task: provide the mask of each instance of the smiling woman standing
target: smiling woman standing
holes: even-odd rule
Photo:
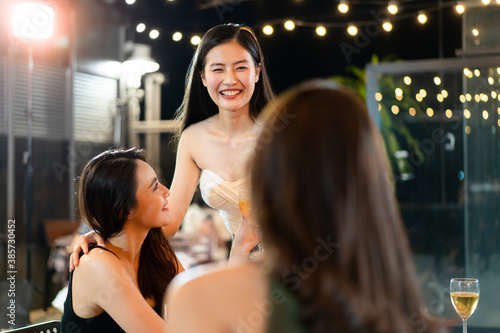
[[[248,27],[232,24],[224,24],[210,29],[203,37],[196,51],[186,77],[186,86],[183,102],[178,111],[177,119],[182,121],[182,125],[177,154],[176,167],[171,188],[172,218],[174,222],[163,230],[171,236],[177,231],[190,204],[198,182],[202,196],[207,204],[219,210],[226,225],[234,238],[231,254],[232,258],[247,255],[256,243],[256,238],[238,236],[250,234],[244,230],[237,234],[240,224],[245,228],[252,228],[247,223],[241,224],[242,217],[238,204],[239,191],[248,187],[249,183],[247,164],[253,151],[261,127],[254,122],[264,106],[274,98],[265,66],[262,50],[253,31]]]
[[[170,214],[173,222],[162,229],[169,239],[177,232],[190,205],[198,183],[204,201],[213,208],[218,209],[228,229],[234,238],[229,259],[234,260],[245,258],[258,242],[254,227],[248,223],[242,223],[243,219],[238,203],[239,191],[249,188],[248,161],[253,153],[260,127],[255,121],[265,105],[274,98],[265,65],[261,47],[254,33],[249,27],[233,24],[222,24],[214,27],[206,32],[196,50],[186,76],[185,91],[183,101],[177,113],[177,118],[182,124],[179,138],[175,170],[171,186],[170,204]],[[75,248],[70,260],[71,269],[79,264],[78,254],[82,250],[87,253],[87,241],[92,238],[100,238],[94,232],[80,237],[80,245]],[[100,246],[102,241],[97,239]]]

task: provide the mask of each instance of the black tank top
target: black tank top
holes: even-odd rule
[[[68,292],[66,300],[64,304],[64,310],[61,322],[61,333],[77,333],[96,332],[116,333],[126,332],[105,312],[92,318],[81,318],[76,315],[73,308],[72,299],[72,282],[73,272],[71,272],[68,288]],[[160,302],[152,309],[161,317],[161,310],[162,306]],[[98,247],[107,251],[115,255],[113,252],[105,248],[98,246],[94,246],[89,249],[90,252],[94,248]],[[80,258],[83,254],[83,251],[80,255]]]

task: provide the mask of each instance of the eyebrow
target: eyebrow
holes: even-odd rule
[[[240,60],[238,61],[233,63],[233,65],[244,63],[249,63],[249,61],[247,60]],[[223,66],[226,64],[220,63],[213,63],[215,64],[211,64],[210,67],[219,66]]]
[[[148,187],[148,189],[152,187],[158,180],[158,179],[156,176],[152,181]]]

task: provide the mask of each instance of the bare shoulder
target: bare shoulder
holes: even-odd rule
[[[186,128],[182,133],[181,138],[186,137],[187,139],[196,138],[200,136],[205,136],[207,132],[209,132],[214,125],[215,118],[219,115],[214,115],[214,116],[193,124]]]
[[[231,289],[238,290],[240,286],[245,286],[266,287],[266,276],[264,272],[258,265],[251,263],[246,263],[239,265],[229,266],[226,263],[222,264],[214,264],[204,265],[192,268],[177,275],[169,287],[169,294],[179,292],[182,288],[182,292],[197,292],[201,289],[206,290],[205,287],[209,286],[213,288],[221,287],[227,290]]]
[[[91,250],[88,254],[81,257],[80,264],[75,271],[75,274],[87,277],[95,283],[106,280],[105,277],[115,276],[123,274],[124,269],[119,260],[113,253],[99,248],[96,248]],[[99,279],[91,278],[99,275]]]

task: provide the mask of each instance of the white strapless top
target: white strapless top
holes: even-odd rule
[[[227,181],[214,172],[209,170],[202,170],[199,182],[200,191],[203,199],[207,205],[215,209],[218,209],[226,226],[232,235],[234,236],[239,227],[242,216],[239,206],[239,193],[241,189],[248,188],[249,178],[247,177],[243,177],[233,182]]]

